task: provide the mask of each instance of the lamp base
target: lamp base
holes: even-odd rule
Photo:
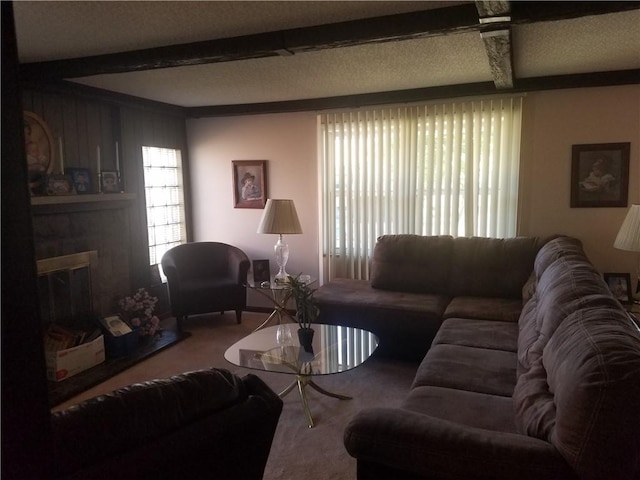
[[[284,266],[282,266],[279,271],[274,277],[274,281],[276,284],[287,283],[289,282],[289,274],[284,270]]]
[[[279,234],[279,238],[274,247],[274,251],[277,263],[279,267],[279,272],[275,275],[274,280],[277,283],[287,283],[289,274],[286,272],[285,267],[289,257],[289,248],[287,244],[283,241],[282,234]]]

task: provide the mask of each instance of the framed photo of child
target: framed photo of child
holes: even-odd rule
[[[104,193],[117,193],[120,191],[118,179],[118,175],[117,171],[104,171],[104,169],[101,173],[101,191]]]
[[[93,193],[93,189],[91,179],[91,173],[89,169],[85,168],[65,168],[65,174],[70,175],[73,181],[74,187],[77,194],[88,194]]]
[[[234,208],[255,208],[262,209],[265,207],[267,196],[267,181],[266,160],[232,160],[233,176]]]
[[[609,143],[605,144],[572,145],[571,191],[571,208],[590,207],[627,207],[628,200],[630,143]]]
[[[270,282],[270,264],[268,258],[263,260],[253,260],[253,277],[255,285],[259,285],[263,282]]]
[[[631,282],[629,273],[604,273],[603,277],[613,295],[623,304],[631,304],[633,299],[631,292]]]

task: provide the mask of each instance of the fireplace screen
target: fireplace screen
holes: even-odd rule
[[[93,284],[97,278],[97,250],[40,260],[37,262],[39,303],[41,311],[41,317],[45,323],[54,323],[84,330],[95,326],[95,307],[97,303]]]

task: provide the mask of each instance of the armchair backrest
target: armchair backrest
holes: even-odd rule
[[[249,260],[245,253],[237,247],[219,242],[193,242],[174,247],[165,253],[162,259],[163,270],[168,278],[174,269],[184,278],[206,278],[214,274],[219,277],[239,277],[240,281],[244,282],[249,268]]]

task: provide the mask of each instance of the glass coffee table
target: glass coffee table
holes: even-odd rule
[[[327,391],[315,383],[314,377],[345,372],[361,365],[372,355],[378,345],[378,339],[373,333],[357,328],[320,324],[313,324],[314,336],[312,346],[305,348],[300,346],[297,335],[297,324],[284,323],[255,331],[228,348],[225,353],[225,359],[234,365],[251,369],[293,375],[295,380],[278,395],[282,398],[297,387],[308,422],[309,429],[315,426],[305,392],[307,385],[324,395],[343,400],[351,397]]]
[[[291,315],[287,309],[287,304],[292,296],[292,291],[287,282],[280,282],[276,281],[275,277],[271,277],[270,281],[259,282],[249,279],[245,285],[248,288],[255,291],[262,296],[268,299],[273,305],[274,309],[264,322],[254,330],[259,330],[267,326],[272,320],[277,319],[277,324],[281,324],[283,319],[287,318],[295,322],[295,318]],[[307,284],[314,284],[316,279],[308,275],[304,275]]]

